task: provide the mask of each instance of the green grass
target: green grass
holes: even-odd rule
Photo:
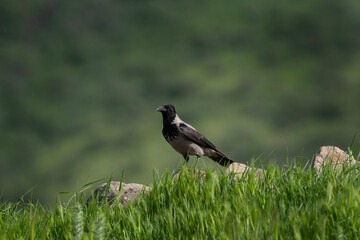
[[[337,173],[328,168],[319,176],[299,165],[293,165],[286,169],[273,166],[269,166],[264,177],[257,180],[251,171],[238,181],[209,169],[204,180],[195,177],[184,168],[178,181],[173,181],[170,173],[155,177],[151,192],[140,197],[137,201],[122,208],[106,204],[99,205],[94,201],[86,205],[84,196],[78,195],[66,204],[60,202],[52,209],[46,209],[39,204],[17,202],[19,203],[0,203],[0,239],[358,239],[360,235],[360,198],[359,167],[344,169],[341,173]]]

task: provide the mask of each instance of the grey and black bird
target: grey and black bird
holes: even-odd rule
[[[161,112],[163,119],[163,126],[162,133],[167,142],[178,152],[182,155],[187,162],[189,159],[189,155],[196,155],[198,158],[202,156],[206,156],[223,166],[226,166],[230,164],[234,161],[224,154],[217,149],[214,144],[213,144],[193,127],[180,119],[173,105],[168,104],[158,107],[157,111]]]

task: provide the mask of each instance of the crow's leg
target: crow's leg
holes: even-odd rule
[[[197,159],[195,164],[194,169],[196,169],[197,164],[200,158],[200,156],[198,155],[196,155]]]
[[[186,154],[187,155],[183,155],[185,161],[179,166],[180,162],[177,167],[178,170],[175,172],[177,173],[181,170],[184,165],[186,165],[189,160],[189,156]]]
[[[181,171],[182,167],[187,164],[188,160],[189,162],[189,157],[186,153],[185,155],[183,155],[185,161],[180,165],[180,161],[179,163],[176,167],[176,171],[174,173],[176,174]]]
[[[183,155],[183,156],[185,160],[184,164],[183,165],[188,163],[189,159],[189,157],[186,153],[186,155]]]

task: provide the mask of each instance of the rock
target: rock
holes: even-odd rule
[[[233,173],[235,174],[234,179],[235,180],[237,180],[237,178],[241,178],[242,177],[244,173],[251,171],[252,171],[251,167],[248,166],[244,164],[233,162],[235,163],[230,164],[225,173],[227,174],[225,175],[231,175],[229,174]],[[254,168],[255,173],[255,177],[262,177],[266,171],[266,170],[258,168]]]
[[[335,168],[340,168],[346,164],[348,164],[348,166],[353,166],[356,162],[352,155],[351,158],[349,155],[339,148],[335,146],[322,146],[317,152],[314,157],[313,160],[312,168],[319,172],[321,172],[323,166],[328,163],[334,164]]]
[[[120,197],[119,202],[120,206],[123,205],[127,205],[129,201],[130,202],[135,200],[138,195],[143,192],[149,192],[149,187],[141,184],[132,183],[126,184],[127,183],[122,183],[122,193]],[[107,190],[107,184],[109,183],[104,183],[99,186],[98,186],[94,192],[94,196],[95,198],[100,194],[99,198],[98,196],[99,201],[102,201],[107,193],[107,200],[111,205],[118,196],[119,194],[120,181],[111,181],[109,188]]]
[[[204,181],[206,175],[205,171],[197,169],[196,167],[194,170],[190,170],[189,169],[189,173],[190,175],[191,171],[193,171],[193,173],[196,179],[197,178],[200,176],[203,182],[203,179]],[[181,171],[179,171],[174,175],[173,179],[175,180],[179,180],[178,179],[180,175]]]

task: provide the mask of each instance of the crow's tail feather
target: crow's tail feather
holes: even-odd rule
[[[219,164],[223,166],[227,166],[234,162],[233,160],[232,160],[224,154],[219,151],[216,151],[216,154],[213,154],[210,158]]]

